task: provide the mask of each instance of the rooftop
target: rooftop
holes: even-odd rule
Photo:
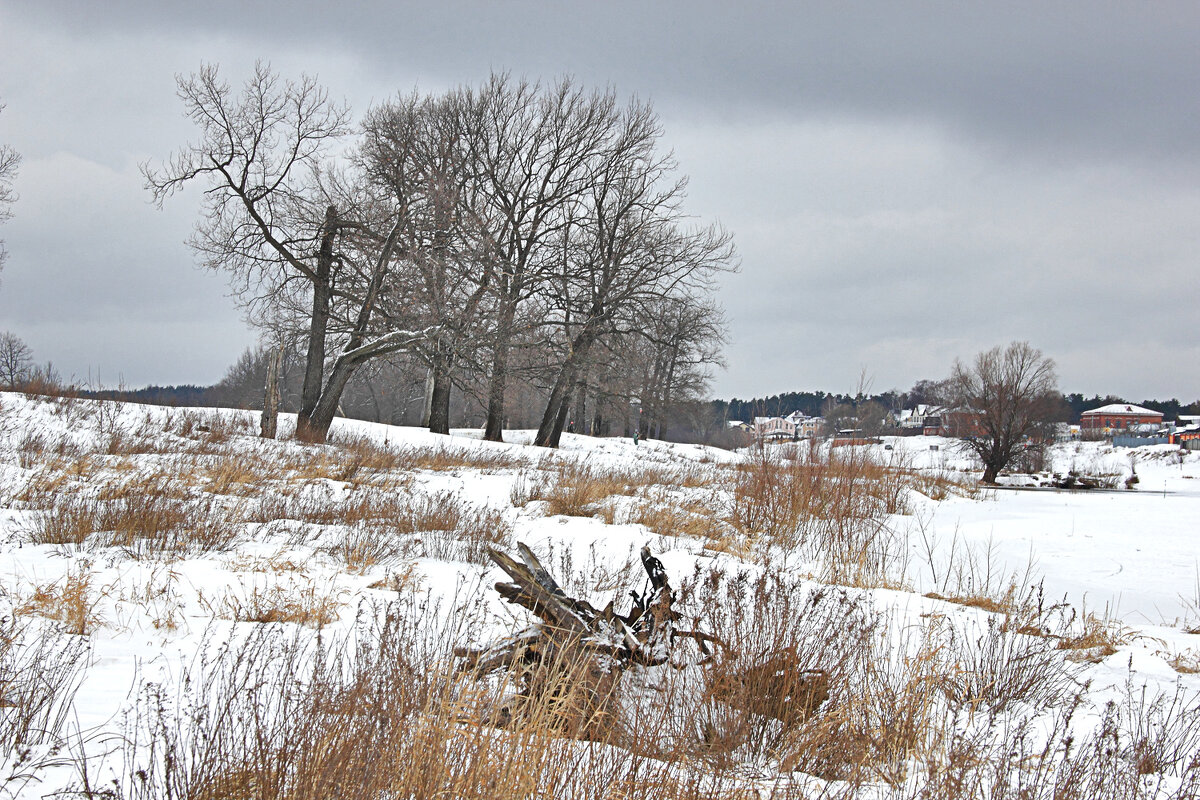
[[[1122,414],[1149,415],[1161,417],[1163,413],[1139,406],[1128,404],[1111,404],[1099,408],[1081,412],[1085,415],[1094,414]]]

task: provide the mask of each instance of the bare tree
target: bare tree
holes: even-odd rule
[[[645,344],[644,367],[639,394],[642,404],[642,435],[646,438],[664,438],[677,405],[694,403],[706,395],[712,367],[722,365],[721,348],[725,340],[725,321],[721,310],[709,297],[688,295],[666,297],[660,302],[648,304],[639,336]]]
[[[437,332],[413,352],[427,364],[430,378],[429,429],[440,434],[449,432],[450,391],[458,368],[465,362],[475,362],[483,330],[492,315],[495,254],[482,223],[478,194],[469,166],[468,133],[472,124],[472,109],[461,91],[438,98],[422,97],[414,94],[373,109],[364,125],[364,139],[359,155],[364,172],[405,211],[405,226],[401,236],[401,255],[390,278],[389,288],[380,305],[380,317],[392,326],[423,327]]]
[[[899,400],[903,408],[914,408],[919,405],[936,405],[946,403],[947,387],[947,380],[920,379],[914,383],[913,387],[903,394]]]
[[[960,437],[964,445],[978,456],[984,465],[983,482],[994,484],[998,475],[1014,457],[1038,445],[1048,432],[1058,405],[1057,379],[1054,362],[1026,342],[1013,342],[1006,348],[997,347],[977,355],[970,366],[956,360],[948,385],[953,408],[949,410],[952,432]]]
[[[0,224],[11,217],[11,206],[17,198],[13,186],[20,161],[20,156],[9,144],[0,144]],[[0,268],[2,268],[7,256],[7,252],[4,246],[4,241],[0,238]],[[0,106],[1,112],[5,106]]]
[[[493,75],[480,91],[464,93],[472,112],[470,132],[471,171],[476,176],[487,232],[498,263],[493,289],[498,304],[491,337],[486,439],[499,441],[502,433],[511,351],[515,338],[522,333],[519,314],[526,301],[544,290],[546,280],[554,273],[558,256],[557,242],[570,222],[568,207],[592,185],[595,157],[610,142],[618,117],[614,92],[586,92],[566,78],[549,87],[512,80],[507,75]]]
[[[648,105],[632,102],[620,116],[619,125],[595,159],[586,191],[571,205],[569,224],[563,227],[561,285],[553,300],[569,338],[566,357],[558,371],[534,444],[557,447],[568,412],[571,391],[594,344],[607,333],[636,329],[645,309],[672,296],[703,295],[711,291],[715,273],[734,268],[734,251],[730,235],[718,226],[695,227],[686,223],[681,207],[687,179],[674,177],[675,164],[671,155],[658,152],[656,143],[662,131],[657,118]]]
[[[422,335],[399,330],[377,335],[372,318],[404,224],[403,210],[347,195],[341,190],[361,188],[355,180],[336,180],[337,172],[324,164],[327,150],[348,132],[348,112],[308,75],[295,82],[282,80],[261,62],[237,97],[212,64],[203,66],[197,74],[178,78],[179,95],[201,136],[158,170],[143,166],[147,184],[158,204],[193,180],[206,184],[204,215],[192,242],[208,267],[228,272],[236,296],[252,316],[276,319],[283,310],[309,300],[303,322],[307,335],[306,364],[297,424],[298,438],[323,442],[338,406],[341,393],[355,369],[368,359],[409,347]],[[339,323],[340,352],[329,358],[331,325]]]
[[[11,332],[2,332],[0,336],[0,386],[8,390],[19,387],[29,379],[33,370],[33,363],[31,350],[21,339]]]

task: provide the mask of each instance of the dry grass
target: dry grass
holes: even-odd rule
[[[330,553],[345,563],[350,572],[364,573],[380,566],[387,566],[399,559],[416,556],[477,564],[488,564],[487,546],[506,546],[511,542],[512,524],[498,512],[471,504],[450,493],[437,493],[430,495],[413,495],[389,501],[390,513],[385,516],[364,517],[347,526],[341,539],[329,549]]]
[[[952,480],[869,459],[862,448],[776,453],[750,465],[600,467],[597,462],[523,459],[479,448],[408,450],[354,438],[319,446],[284,442],[242,447],[249,415],[173,414],[166,423],[183,452],[169,458],[142,441],[144,430],[92,410],[86,424],[111,430],[103,452],[81,453],[57,440],[28,436],[18,455],[34,472],[21,498],[32,508],[30,539],[96,550],[106,559],[154,557],[149,577],[116,597],[116,624],[134,603],[156,629],[171,632],[183,624],[182,580],[167,557],[217,552],[241,583],[201,595],[209,615],[242,623],[232,638],[212,635],[181,682],[143,686],[121,745],[126,769],[111,793],[120,798],[307,798],[311,797],[648,798],[851,797],[889,792],[902,800],[975,797],[1118,798],[1146,796],[1139,778],[1168,774],[1180,798],[1200,795],[1200,762],[1195,761],[1200,715],[1194,698],[1152,696],[1131,687],[1094,722],[1073,717],[1086,698],[1074,657],[1126,645],[1133,633],[1110,621],[1046,605],[1027,579],[993,571],[989,553],[961,553],[935,568],[936,596],[977,609],[898,622],[873,608],[870,593],[802,581],[780,565],[812,562],[821,580],[876,587],[896,578],[892,526],[914,490],[931,496],[970,491]],[[679,628],[699,628],[720,640],[705,657],[695,642],[683,640],[673,664],[601,675],[564,649],[554,657],[479,681],[456,672],[449,648],[484,623],[473,597],[438,610],[415,558],[487,563],[485,546],[512,543],[512,515],[466,503],[458,494],[417,492],[413,471],[522,469],[511,492],[514,507],[541,501],[549,513],[593,515],[758,559],[741,571],[700,568],[678,586]],[[59,747],[74,672],[88,633],[101,623],[95,612],[106,593],[84,568],[13,603],[24,632],[0,623],[0,746],[37,737],[39,728]],[[566,591],[601,607],[645,581],[637,557],[566,541],[544,556]],[[306,573],[330,557],[373,588],[351,635],[333,621],[349,616],[347,593]],[[241,519],[280,523],[256,534],[282,549],[262,556],[233,552]],[[28,653],[39,653],[63,687],[40,686]],[[1163,656],[1185,674],[1197,669],[1193,651]],[[38,651],[31,638],[41,629],[58,632]],[[62,413],[85,418],[85,405],[66,400]],[[24,732],[7,733],[11,719],[25,719]],[[512,705],[514,692],[531,687],[523,704]],[[835,782],[815,788],[807,775]]]
[[[602,676],[564,650],[529,675],[518,670],[490,681],[475,681],[449,667],[448,650],[472,620],[438,616],[410,590],[417,588],[411,562],[377,586],[411,598],[360,615],[359,630],[347,639],[305,632],[303,616],[263,591],[242,600],[234,617],[246,621],[300,623],[291,627],[263,625],[233,643],[203,648],[177,699],[147,684],[127,729],[122,797],[380,797],[595,798],[750,798],[763,765],[780,765],[771,797],[812,797],[808,775],[832,781],[821,796],[848,798],[886,782],[900,799],[984,797],[983,787],[1019,785],[1033,798],[1137,798],[1138,776],[1176,774],[1186,786],[1197,787],[1200,767],[1190,759],[1200,736],[1200,707],[1186,695],[1151,696],[1131,685],[1091,733],[1072,724],[1083,699],[1051,638],[1020,635],[999,616],[981,636],[934,617],[895,641],[882,636],[889,620],[871,607],[868,595],[798,581],[782,572],[697,572],[679,586],[679,610],[732,647],[716,646],[708,665],[635,669],[621,676]]]
[[[698,465],[602,466],[591,460],[565,459],[535,471],[521,471],[510,490],[510,501],[514,507],[522,508],[535,501],[546,501],[545,512],[549,515],[578,516],[598,516],[612,523],[616,516],[611,497],[648,495],[656,489],[668,488],[674,490],[711,485],[716,467]]]
[[[212,462],[205,465],[201,470],[204,490],[213,494],[224,495],[255,496],[260,494],[264,485],[269,481],[281,479],[284,473],[278,464],[254,453],[232,451],[217,455]]]
[[[4,781],[4,791],[13,791],[27,780],[35,779],[39,770],[48,765],[27,749],[41,745],[50,745],[48,760],[55,760],[55,751],[62,746],[71,714],[73,698],[88,668],[89,641],[81,636],[71,635],[61,626],[17,614],[0,616],[0,780]],[[23,753],[26,757],[13,759]]]
[[[522,470],[516,477],[510,487],[510,502],[514,508],[523,508],[534,502],[544,499],[548,490],[549,479],[539,473]]]
[[[369,588],[400,593],[409,593],[420,591],[424,585],[424,577],[415,561],[410,561],[400,565],[394,570],[387,570],[383,578],[369,585]]]
[[[1075,662],[1098,663],[1117,652],[1120,647],[1125,646],[1140,638],[1133,629],[1105,615],[1101,616],[1090,612],[1084,612],[1077,626],[1059,639],[1058,648],[1067,651],[1064,657]]]
[[[98,496],[58,495],[51,498],[48,506],[35,516],[28,533],[31,543],[121,548],[135,555],[168,558],[227,550],[237,538],[237,514],[213,499],[184,499],[171,482],[103,488]]]
[[[91,569],[84,564],[70,570],[60,581],[35,586],[32,593],[19,603],[15,612],[18,616],[34,614],[61,623],[65,632],[75,635],[86,636],[102,625],[103,621],[96,609],[102,594],[93,587]]]
[[[257,507],[249,509],[247,517],[248,521],[267,522],[278,520],[292,520],[320,526],[339,525],[351,525],[375,521],[388,522],[405,518],[409,509],[409,499],[401,493],[362,489],[348,493],[343,499],[335,499],[321,492],[298,491],[289,494],[275,493],[259,501]]]
[[[1036,606],[1040,595],[1023,588],[1013,576],[1002,591],[994,591],[990,580],[985,576],[977,581],[974,574],[959,583],[958,589],[966,588],[970,593],[944,595],[937,592],[928,592],[924,596],[929,598],[977,609],[991,613],[1005,615],[1011,619],[1020,620],[1041,615]],[[1018,629],[1024,628],[1026,632],[1035,632],[1039,635],[1045,635],[1036,625],[1024,625],[1019,622],[1014,625]]]
[[[117,620],[114,627],[122,628],[127,627],[122,619],[122,604],[132,605],[144,613],[153,629],[165,632],[173,632],[179,629],[184,621],[184,597],[179,588],[180,575],[173,565],[159,562],[151,564],[148,569],[140,568],[119,580],[111,590],[117,602]]]
[[[781,551],[797,553],[816,562],[822,579],[832,583],[865,587],[896,586],[906,550],[888,519],[903,496],[902,472],[887,470],[873,461],[863,447],[827,448],[812,445],[795,450],[763,451],[753,462],[739,466],[732,474],[727,522],[752,540],[762,541]]]
[[[423,470],[439,472],[461,469],[477,469],[483,471],[507,470],[523,466],[527,461],[508,449],[486,447],[441,445],[434,447],[395,447],[363,437],[332,435],[328,441],[338,454],[335,459],[351,470],[364,469],[374,471],[412,471]]]
[[[504,686],[483,690],[437,664],[439,649],[420,644],[430,640],[427,617],[393,612],[354,638],[355,645],[316,647],[311,637],[263,628],[239,645],[212,651],[182,682],[190,691],[177,703],[153,686],[143,692],[125,738],[130,742],[121,794],[131,798],[222,798],[433,797],[511,800],[538,797],[588,800],[747,797],[753,779],[700,767],[687,768],[630,754],[603,741],[578,741],[560,736],[567,695],[548,686],[545,705],[526,707],[526,712],[502,729],[486,722]],[[452,632],[434,629],[435,638],[444,639]]]
[[[703,542],[711,548],[716,543],[728,543],[737,537],[737,530],[720,519],[717,511],[707,504],[697,502],[668,504],[664,500],[638,503],[628,518],[629,522],[643,525],[651,531],[662,536],[681,537],[690,537]]]
[[[258,433],[256,425],[256,415],[218,410],[184,409],[186,410],[170,410],[162,427],[163,432],[174,434],[188,440],[193,444],[192,452],[212,452],[215,448],[228,443],[236,437],[256,437]]]
[[[200,600],[216,617],[241,622],[268,623],[292,623],[319,630],[337,619],[340,612],[347,604],[345,590],[336,590],[332,583],[323,586],[311,581],[286,581],[269,580],[262,584],[255,582],[248,586],[244,582],[237,588],[228,589],[215,599],[201,595]]]
[[[1187,649],[1179,652],[1159,653],[1176,672],[1187,675],[1200,674],[1200,650],[1192,649]]]
[[[359,522],[348,527],[343,537],[329,552],[344,563],[349,572],[361,574],[389,564],[402,558],[409,549],[406,541],[389,526]]]
[[[295,572],[302,573],[307,571],[307,562],[303,560],[297,560],[282,549],[265,555],[248,554],[238,552],[226,561],[228,569],[232,572],[265,573],[277,574],[283,572]]]
[[[904,476],[907,483],[915,490],[938,502],[953,497],[978,498],[980,493],[978,481],[972,476],[939,470],[926,470],[904,469]]]
[[[612,496],[624,494],[631,495],[636,492],[636,485],[630,473],[598,467],[587,461],[566,461],[561,464],[553,477],[544,489],[542,498],[547,502],[546,513],[550,515],[577,516],[592,516],[598,511],[600,502]]]

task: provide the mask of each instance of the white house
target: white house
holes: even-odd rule
[[[790,440],[796,438],[796,425],[784,417],[754,417],[754,436],[761,441],[776,440]]]

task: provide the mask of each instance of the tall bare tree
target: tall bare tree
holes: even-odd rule
[[[328,92],[307,75],[294,82],[282,80],[261,62],[238,95],[220,78],[216,65],[204,65],[198,73],[178,79],[178,93],[201,135],[158,170],[142,165],[147,185],[158,204],[193,181],[205,184],[204,215],[191,242],[210,268],[229,272],[235,295],[252,316],[273,317],[280,305],[304,297],[310,302],[304,320],[307,336],[306,363],[296,435],[305,440],[324,441],[342,392],[353,371],[365,360],[410,346],[420,335],[398,330],[373,337],[372,317],[404,223],[402,209],[360,206],[331,190],[321,179],[326,153],[348,132],[349,109],[330,100]],[[328,351],[331,320],[342,321],[341,350],[331,358]],[[384,225],[372,230],[369,220]],[[336,189],[354,182],[333,183]]]
[[[1048,436],[1058,404],[1057,378],[1054,361],[1026,342],[1013,342],[1005,348],[999,346],[978,354],[970,365],[955,361],[947,388],[954,408],[948,413],[958,420],[956,433],[966,447],[975,453],[984,465],[983,482],[994,484],[1000,471],[1017,455],[1040,444],[1039,440]]]
[[[0,224],[11,218],[11,206],[16,201],[17,196],[13,187],[20,161],[20,155],[9,144],[0,144]],[[7,256],[7,252],[4,246],[4,241],[0,238],[0,268],[2,268]],[[0,111],[4,110],[4,106],[0,105]]]
[[[570,339],[534,442],[539,445],[557,447],[567,415],[571,392],[594,344],[607,333],[635,329],[645,309],[672,296],[708,293],[716,272],[735,268],[735,255],[730,234],[715,225],[700,227],[688,224],[681,209],[687,179],[674,176],[674,158],[656,150],[661,128],[650,106],[634,102],[619,116],[619,125],[594,160],[588,187],[570,208],[569,224],[563,227],[561,286],[553,300]]]
[[[676,405],[689,403],[702,399],[707,391],[711,368],[722,364],[721,348],[725,340],[725,324],[722,311],[709,297],[688,295],[668,297],[647,307],[642,330],[646,354],[642,388],[639,393],[643,408],[642,433],[645,437],[663,438]]]
[[[521,331],[519,314],[526,302],[544,289],[546,280],[554,274],[557,256],[556,239],[570,223],[567,208],[591,186],[596,156],[608,145],[619,119],[614,92],[586,92],[568,78],[546,87],[495,74],[479,91],[464,90],[466,104],[473,110],[470,137],[471,171],[477,178],[484,217],[497,262],[494,286],[497,309],[492,331],[485,439],[498,441],[501,437],[512,344]]]
[[[359,154],[363,170],[406,211],[401,248],[403,252],[380,307],[381,317],[393,325],[428,328],[437,332],[413,352],[428,365],[431,381],[429,427],[432,432],[449,433],[450,393],[456,370],[464,361],[473,362],[481,347],[480,340],[493,306],[494,248],[482,224],[477,187],[470,168],[467,141],[472,112],[462,92],[453,92],[439,98],[410,95],[371,110],[364,125],[364,138]]]

